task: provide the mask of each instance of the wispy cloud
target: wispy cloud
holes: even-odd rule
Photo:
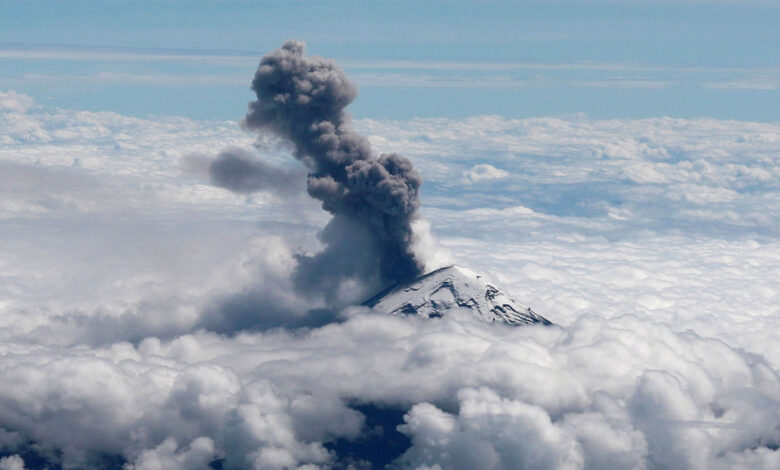
[[[765,77],[747,78],[739,80],[717,81],[709,82],[705,83],[705,87],[715,89],[738,90],[755,90],[759,91],[776,90],[780,87],[780,76],[775,77]]]
[[[399,88],[462,88],[485,89],[541,88],[562,87],[614,88],[663,88],[674,84],[668,81],[645,79],[606,78],[598,80],[570,80],[554,78],[538,77],[528,79],[503,75],[457,76],[448,75],[444,76],[425,74],[380,73],[359,73],[350,76],[360,87]],[[67,82],[141,85],[157,87],[182,86],[247,86],[249,81],[245,74],[171,73],[149,73],[100,72],[85,74],[27,73],[16,78],[6,77],[9,82]]]
[[[239,66],[255,63],[259,55],[251,52],[228,52],[193,50],[167,49],[143,49],[108,47],[98,47],[55,45],[0,45],[0,59],[29,60],[48,60],[109,62],[122,61],[157,62],[184,62],[217,64]]]
[[[198,74],[134,73],[101,72],[93,74],[58,74],[30,73],[22,75],[20,79],[24,81],[53,82],[74,82],[127,84],[153,86],[210,86],[225,85],[248,86],[249,81],[245,75],[215,74]]]
[[[651,79],[630,79],[619,77],[605,77],[601,79],[585,80],[575,80],[553,77],[540,77],[524,78],[505,75],[486,75],[470,76],[392,73],[356,73],[351,76],[358,85],[365,87],[398,87],[421,88],[481,88],[496,89],[529,88],[574,87],[599,88],[622,88],[659,89],[674,85],[671,81]]]
[[[604,88],[625,88],[648,89],[659,89],[668,87],[675,83],[670,81],[663,80],[645,79],[608,78],[597,80],[576,80],[569,82],[572,86],[579,87]]]
[[[628,62],[577,61],[556,63],[505,61],[453,61],[431,60],[360,60],[345,58],[337,60],[345,69],[368,70],[451,71],[497,72],[520,71],[621,72],[708,74],[763,74],[769,77],[780,76],[780,66],[761,67],[689,66]],[[0,59],[33,60],[92,61],[101,62],[127,61],[150,62],[182,62],[244,66],[256,62],[261,54],[250,51],[226,51],[191,49],[129,48],[106,46],[50,45],[0,44]]]
[[[400,87],[423,88],[524,88],[549,86],[551,82],[539,79],[525,79],[508,76],[485,75],[475,76],[465,76],[393,73],[357,73],[350,75],[358,85],[366,87]]]
[[[777,89],[780,82],[780,67],[747,68],[738,67],[673,66],[661,64],[578,61],[566,63],[491,61],[365,60],[340,60],[347,70],[353,70],[350,76],[360,87],[396,88],[491,89],[558,88],[666,89],[681,86],[693,86],[710,89],[767,91]],[[95,71],[94,66],[86,73],[62,73],[55,64],[45,71],[16,75],[6,74],[5,80],[12,85],[19,82],[44,81],[129,84],[158,87],[181,86],[246,86],[248,80],[244,69],[254,65],[259,55],[249,51],[221,51],[189,49],[153,49],[59,45],[0,44],[0,65],[5,60],[94,62],[110,64],[111,70]],[[149,63],[147,72],[134,72],[121,70],[121,62]],[[210,72],[209,65],[241,70],[235,74]],[[171,63],[189,64],[188,70],[172,72],[169,67]]]

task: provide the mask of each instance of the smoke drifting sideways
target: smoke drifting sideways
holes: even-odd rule
[[[237,193],[247,194],[264,190],[269,190],[284,196],[292,196],[298,191],[297,178],[301,176],[299,172],[274,167],[253,157],[252,153],[240,148],[228,148],[219,153],[216,159],[211,162],[208,169],[210,178],[213,184]]]
[[[382,287],[409,280],[421,274],[423,267],[412,251],[412,223],[417,216],[421,178],[408,159],[396,154],[385,154],[375,157],[367,139],[355,131],[345,108],[357,97],[357,90],[334,61],[315,56],[305,57],[303,42],[291,40],[262,58],[251,86],[258,99],[250,104],[244,123],[246,128],[275,134],[293,145],[295,157],[308,168],[307,189],[309,195],[322,202],[322,208],[334,216],[319,236],[325,249],[317,254],[297,254],[298,265],[293,275],[294,288],[302,293],[321,295],[332,305],[345,297],[345,286],[350,286],[352,301]]]

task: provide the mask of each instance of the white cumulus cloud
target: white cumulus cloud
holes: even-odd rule
[[[479,164],[474,166],[464,173],[464,181],[467,183],[475,183],[506,178],[510,175],[507,171],[497,168],[489,164]]]

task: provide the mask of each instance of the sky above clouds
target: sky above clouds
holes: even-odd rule
[[[340,2],[336,8],[319,2],[10,2],[0,7],[0,470],[109,468],[126,470],[327,468],[512,469],[774,469],[780,467],[780,285],[780,154],[778,8],[775,2],[562,1],[558,2]],[[254,96],[248,88],[261,57],[294,36],[307,42],[307,53],[334,57],[360,91],[349,110],[375,153],[398,153],[410,159],[422,178],[420,217],[413,222],[414,251],[428,270],[456,262],[491,278],[508,293],[555,323],[554,327],[489,325],[457,311],[441,320],[388,316],[354,306],[330,312],[321,297],[301,295],[292,279],[300,260],[324,249],[320,234],[332,217],[306,194],[306,168],[292,156],[292,146],[272,133],[251,131],[238,124]],[[361,289],[360,281],[342,284],[338,295],[347,299]]]
[[[780,53],[777,48],[780,7],[773,1],[575,1],[287,2],[244,1],[202,2],[181,1],[49,2],[6,1],[0,7],[0,87],[27,93],[43,103],[76,109],[111,110],[134,115],[182,115],[204,119],[238,119],[251,96],[249,81],[260,55],[291,38],[306,40],[312,53],[335,58],[361,88],[361,98],[350,108],[358,117],[387,119],[417,117],[465,117],[477,114],[499,114],[511,117],[549,116],[582,112],[597,118],[706,117],[777,122]]]

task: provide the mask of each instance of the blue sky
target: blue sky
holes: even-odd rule
[[[259,58],[291,37],[307,41],[309,53],[336,58],[360,88],[360,97],[350,108],[357,118],[466,117],[483,113],[512,117],[550,116],[583,113],[596,118],[697,117],[777,122],[780,118],[780,6],[777,2],[637,1],[468,2],[446,1],[422,2],[267,2],[259,1],[200,2],[184,1],[53,2],[7,1],[0,3],[0,89],[21,91],[48,105],[91,110],[110,110],[132,115],[180,115],[205,119],[239,119],[252,96],[248,86]]]

